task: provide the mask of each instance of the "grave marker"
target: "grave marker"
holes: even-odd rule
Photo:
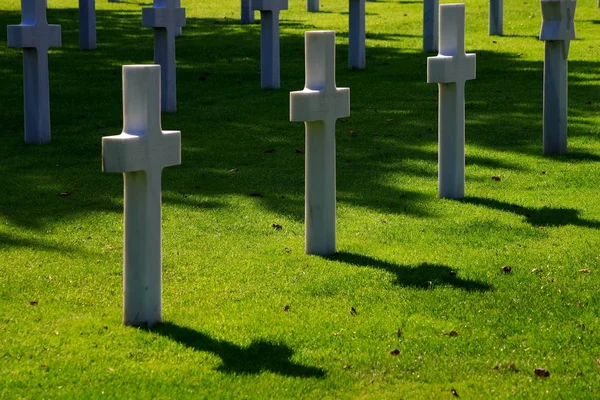
[[[254,11],[251,4],[252,0],[241,0],[241,23],[244,24],[252,24],[255,22]]]
[[[503,35],[503,0],[489,0],[489,12],[488,31],[489,35],[497,35],[499,36]]]
[[[20,25],[8,25],[7,30],[8,47],[23,48],[24,113],[25,143],[38,144],[50,142],[51,137],[49,93],[48,51],[50,47],[56,47],[61,46],[61,25],[48,25],[46,16],[47,0],[21,0],[22,18]]]
[[[143,8],[142,13],[143,25],[147,27],[152,27],[154,31],[154,63],[161,65],[161,103],[163,112],[175,112],[177,108],[176,62],[176,49],[175,38],[180,27],[185,26],[186,22],[185,9],[176,7],[175,0],[154,0],[153,8]]]
[[[96,30],[96,19],[95,0],[79,0],[79,22],[80,44],[80,48],[86,50],[94,49],[97,47]]]
[[[543,121],[543,154],[562,154],[567,152],[567,114],[568,92],[568,56],[571,40],[575,39],[574,17],[576,5],[576,1],[566,0],[542,0],[541,5],[543,21],[539,38],[545,42]]]
[[[181,164],[181,152],[180,131],[163,131],[161,127],[160,84],[160,65],[134,65],[123,67],[123,102],[124,118],[123,134],[102,138],[103,172],[122,172],[124,177],[124,313],[123,321],[125,325],[146,325],[151,326],[161,321],[162,305],[161,200],[161,176],[163,167]]]
[[[288,0],[252,0],[252,6],[253,10],[258,10],[261,14],[261,88],[280,88],[280,48],[279,25],[279,11],[288,9]]]
[[[475,79],[476,73],[476,54],[465,54],[465,4],[444,4],[439,7],[440,14],[439,39],[439,56],[427,58],[427,83],[438,83],[439,91],[438,132],[439,143],[438,156],[438,191],[439,197],[456,199],[464,197],[465,178],[465,104],[464,91],[465,81]]]
[[[312,12],[318,12],[320,7],[319,0],[307,0],[307,11]]]
[[[336,88],[335,75],[335,31],[313,31],[305,33],[305,90],[290,92],[290,121],[305,121],[306,141],[305,158],[305,248],[307,254],[329,255],[336,252],[336,170],[335,127],[337,119],[350,116],[350,88]]]
[[[434,52],[438,51],[438,23],[439,0],[424,0],[423,7],[423,52]]]
[[[366,65],[366,40],[365,17],[365,0],[349,0],[349,33],[348,56],[349,69],[364,69]]]

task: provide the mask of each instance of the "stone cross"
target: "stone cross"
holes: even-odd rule
[[[146,325],[151,326],[161,321],[162,293],[161,210],[161,176],[163,167],[181,164],[181,154],[180,131],[163,131],[161,127],[160,88],[160,65],[133,65],[123,67],[123,94],[124,126],[121,135],[102,137],[102,148],[103,172],[122,172],[124,176],[124,313],[123,321],[125,325]]]
[[[366,65],[366,41],[365,18],[365,0],[349,0],[349,32],[348,57],[349,69],[364,69]]]
[[[95,0],[79,0],[79,18],[80,48],[86,50],[94,49],[97,47],[96,32],[96,19]]]
[[[175,39],[180,27],[185,26],[186,22],[185,9],[175,7],[175,0],[154,0],[153,8],[143,8],[142,13],[143,25],[147,27],[152,27],[154,31],[154,63],[161,65],[161,103],[163,112],[175,112],[177,108],[176,60],[176,50]]]
[[[543,119],[543,154],[562,154],[567,152],[567,113],[568,91],[568,55],[571,40],[575,39],[574,17],[576,5],[576,0],[541,0],[542,21],[540,40],[545,41],[544,84]]]
[[[438,52],[438,23],[439,0],[424,0],[423,7],[423,52]]]
[[[336,88],[335,75],[335,31],[312,31],[305,34],[305,90],[290,92],[290,121],[304,121],[306,134],[305,163],[305,249],[307,254],[330,255],[336,252],[336,171],[335,128],[337,118],[350,116],[350,88]]]
[[[9,25],[7,29],[8,47],[23,48],[24,111],[25,143],[38,144],[50,142],[51,135],[49,89],[48,48],[61,46],[61,25],[48,25],[46,16],[47,0],[21,0],[22,12],[21,25]]]
[[[182,34],[182,28],[180,25],[176,30],[175,36],[181,36]],[[181,8],[181,0],[175,0],[175,8]]]
[[[312,12],[318,12],[320,7],[319,0],[307,0],[307,11]]]
[[[255,22],[254,11],[252,8],[252,3],[251,5],[252,0],[241,0],[241,24],[252,24]]]
[[[288,10],[288,0],[252,0],[252,6],[253,10],[259,10],[261,14],[261,88],[280,88],[280,52],[279,17],[280,10]]]
[[[489,12],[488,31],[489,35],[497,35],[499,36],[503,35],[503,0],[489,0]]]
[[[465,81],[475,79],[476,73],[476,54],[465,54],[465,4],[445,4],[440,6],[439,53],[437,57],[427,57],[427,83],[438,83],[439,91],[438,132],[439,145],[438,152],[438,191],[439,197],[456,199],[464,197],[465,182],[465,102],[464,91]]]

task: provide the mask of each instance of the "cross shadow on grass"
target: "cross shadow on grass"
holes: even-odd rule
[[[271,372],[283,376],[301,378],[322,378],[326,375],[322,369],[296,363],[290,360],[294,353],[292,349],[285,345],[262,340],[253,341],[248,347],[242,347],[227,341],[214,339],[199,331],[172,323],[168,322],[157,325],[147,331],[163,336],[180,343],[196,351],[209,352],[219,356],[223,363],[217,370],[227,373],[244,375],[249,374],[259,374],[265,372]]]
[[[358,266],[384,270],[395,275],[395,279],[394,284],[405,287],[421,289],[432,289],[439,285],[451,287],[471,292],[481,292],[493,290],[492,286],[484,282],[469,279],[465,279],[458,277],[457,271],[447,266],[438,264],[423,263],[415,266],[409,266],[396,264],[359,254],[344,252],[339,252],[332,256],[324,257],[329,260]]]
[[[517,204],[505,202],[493,199],[477,197],[468,197],[458,201],[466,203],[482,206],[523,216],[526,220],[526,222],[534,226],[550,226],[554,227],[570,225],[596,229],[600,228],[600,221],[584,219],[579,216],[580,211],[572,208],[561,208],[543,207],[539,208],[522,206]]]

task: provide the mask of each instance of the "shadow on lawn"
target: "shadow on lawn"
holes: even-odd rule
[[[432,289],[439,285],[447,285],[457,289],[473,292],[481,292],[493,290],[492,286],[484,282],[459,278],[456,271],[445,265],[423,263],[416,266],[404,266],[376,259],[368,256],[353,253],[341,252],[324,258],[329,260],[358,266],[384,270],[394,274],[396,278],[394,284],[405,287],[421,289]]]
[[[189,18],[183,35],[177,42],[179,112],[163,115],[163,128],[182,130],[182,166],[166,169],[163,182],[165,203],[198,210],[228,206],[221,196],[262,195],[257,201],[264,209],[297,221],[303,220],[304,166],[304,125],[289,122],[289,91],[304,88],[304,38],[297,30],[323,29],[308,22],[281,19],[281,90],[260,90],[260,25],[242,25],[234,18]],[[140,10],[98,10],[98,50],[82,52],[78,48],[78,10],[74,9],[48,9],[48,22],[63,24],[63,47],[50,53],[52,125],[52,144],[35,148],[23,145],[22,53],[6,47],[6,30],[0,30],[2,89],[0,165],[0,182],[11,188],[0,196],[0,216],[18,226],[41,231],[56,221],[73,218],[92,212],[121,212],[122,176],[101,173],[101,137],[122,132],[121,64],[152,63],[153,51],[152,29],[142,28]],[[437,86],[426,84],[426,54],[405,45],[418,39],[419,32],[382,33],[372,30],[369,37],[393,40],[395,47],[369,46],[367,68],[362,71],[347,71],[347,44],[337,43],[337,83],[352,90],[352,116],[339,120],[336,131],[338,199],[342,202],[386,213],[406,214],[424,218],[435,217],[431,203],[436,201]],[[467,167],[491,170],[521,170],[525,167],[500,160],[493,152],[499,151],[541,157],[542,61],[529,61],[516,54],[468,49],[477,53],[478,77],[467,84],[467,144],[488,150],[484,155],[467,156]],[[594,136],[586,117],[597,110],[597,89],[588,83],[597,78],[598,62],[571,60],[569,115],[577,123],[569,127],[569,137]],[[20,23],[20,12],[0,11],[0,26]],[[599,156],[579,151],[563,159],[597,161]],[[62,191],[75,193],[67,199],[56,197]]]
[[[220,357],[223,363],[217,370],[227,373],[242,374],[259,374],[265,372],[270,372],[284,376],[302,378],[325,378],[325,372],[320,368],[301,365],[290,360],[294,353],[292,349],[285,345],[262,340],[254,341],[247,347],[242,347],[226,341],[214,339],[203,333],[190,328],[167,322],[158,325],[147,331],[169,338],[197,351],[212,353]]]
[[[570,225],[596,229],[600,229],[600,221],[582,219],[579,215],[581,211],[571,208],[563,208],[541,207],[542,208],[527,207],[516,204],[501,201],[493,199],[468,196],[457,201],[482,206],[523,216],[530,225],[537,226],[547,226],[556,227]]]

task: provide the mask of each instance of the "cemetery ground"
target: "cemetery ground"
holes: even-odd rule
[[[123,181],[121,175],[101,173],[101,137],[122,132],[121,65],[153,62],[153,31],[141,26],[141,8],[151,2],[97,0],[98,50],[79,51],[77,0],[51,0],[48,21],[63,26],[63,47],[50,50],[52,142],[38,147],[23,144],[22,51],[6,48],[6,25],[20,23],[19,0],[2,0],[0,14],[0,398],[455,398],[597,398],[600,394],[600,206],[598,165],[600,161],[600,11],[592,1],[579,1],[576,14],[577,40],[572,42],[569,59],[569,150],[565,156],[541,156],[543,43],[537,40],[541,21],[539,0],[505,0],[504,37],[487,36],[487,1],[468,1],[466,50],[477,54],[477,79],[466,83],[466,199],[437,199],[437,85],[426,85],[426,55],[422,51],[422,1],[367,2],[367,69],[347,70],[347,0],[322,0],[320,13],[306,13],[304,0],[290,0],[290,10],[281,12],[281,90],[260,90],[260,25],[239,25],[239,1],[183,1],[189,20],[177,42],[179,111],[163,115],[163,129],[182,130],[182,165],[165,169],[163,176],[163,306],[165,323],[151,329],[122,327]],[[338,253],[330,258],[304,255],[304,124],[289,122],[289,92],[304,87],[304,30],[333,29],[337,31],[337,85],[351,88],[351,116],[337,122]]]

